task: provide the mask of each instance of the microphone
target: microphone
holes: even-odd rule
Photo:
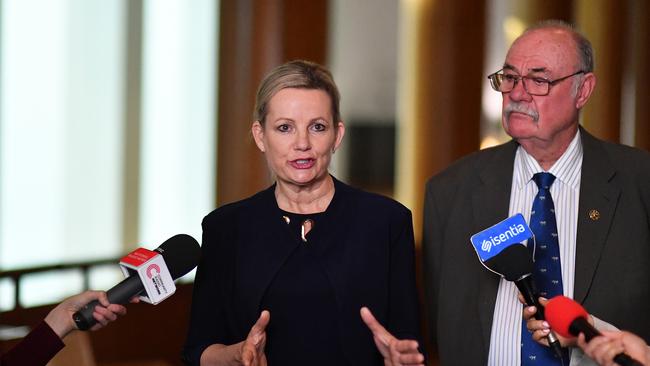
[[[522,294],[527,305],[536,307],[535,319],[544,321],[544,307],[538,302],[539,294],[532,275],[534,267],[529,249],[520,243],[533,237],[532,232],[521,214],[516,214],[483,231],[473,235],[470,240],[482,264],[492,271],[500,275],[509,281],[514,282],[518,289]],[[550,346],[558,357],[562,358],[562,347],[554,332],[549,332],[547,339]]]
[[[583,333],[587,342],[597,336],[603,335],[588,322],[588,313],[582,306],[570,298],[563,296],[556,296],[547,302],[546,311],[547,320],[553,330],[565,337],[577,337],[579,333]],[[622,366],[642,366],[642,364],[635,360],[625,353],[620,353],[614,357],[614,361]]]
[[[529,249],[521,244],[513,244],[503,250],[498,254],[489,259],[484,263],[487,267],[500,274],[508,281],[514,282],[520,292],[523,296],[527,306],[535,306],[537,310],[534,316],[537,320],[545,320],[545,312],[544,307],[539,302],[539,293],[532,275],[533,269],[533,263],[531,258]],[[562,347],[557,337],[553,332],[549,332],[547,339],[551,348],[552,348],[558,357],[562,358]]]
[[[185,234],[178,234],[168,239],[157,248],[153,250],[163,257],[164,261],[171,277],[175,280],[186,274],[197,266],[200,255],[200,246],[194,238]],[[130,299],[144,291],[145,287],[141,278],[137,275],[131,275],[107,291],[107,296],[110,303],[120,304],[124,304],[128,303]],[[99,301],[93,300],[78,311],[73,314],[73,319],[78,329],[83,330],[87,330],[97,323],[96,319],[93,316],[95,306],[99,304]]]

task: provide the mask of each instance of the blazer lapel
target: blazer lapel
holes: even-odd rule
[[[596,139],[581,128],[581,136],[584,152],[581,175],[577,230],[576,247],[574,294],[574,299],[582,303],[587,295],[608,234],[616,209],[620,194],[620,189],[612,181],[616,171],[614,167],[608,159],[600,141]]]
[[[479,173],[479,182],[472,196],[472,207],[474,218],[474,232],[479,232],[505,219],[508,215],[515,153],[518,146],[516,142],[512,141],[498,148],[489,161],[486,161]],[[494,309],[499,281],[498,277],[486,269],[480,276],[478,311],[485,348],[489,349],[490,336]]]
[[[241,250],[240,255],[245,258],[240,259],[247,263],[246,268],[254,268],[254,273],[240,273],[242,280],[246,282],[249,289],[248,293],[241,295],[250,299],[246,303],[256,308],[247,309],[256,315],[255,320],[259,313],[262,299],[268,287],[278,271],[295,248],[299,245],[298,239],[293,235],[282,217],[282,212],[277,206],[274,194],[275,184],[272,187],[261,193],[260,201],[256,211],[249,219],[254,226],[250,227],[252,240]]]
[[[332,176],[335,186],[335,194],[326,212],[314,226],[314,236],[309,244],[314,247],[314,251],[323,267],[334,292],[336,302],[340,311],[345,300],[345,288],[350,279],[346,277],[346,273],[340,270],[345,259],[346,250],[343,246],[347,244],[344,239],[348,233],[359,229],[350,227],[352,220],[347,220],[348,217],[353,217],[355,208],[348,204],[350,192],[350,188]]]

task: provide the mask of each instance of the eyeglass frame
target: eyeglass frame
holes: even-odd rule
[[[522,83],[524,89],[528,94],[538,96],[545,96],[549,94],[552,86],[564,80],[577,75],[587,73],[586,71],[580,70],[572,74],[552,80],[544,79],[546,78],[536,77],[524,76],[516,74],[507,74],[515,78],[512,88],[508,91],[504,92],[495,88],[495,83],[493,80],[501,71],[500,75],[506,75],[502,71],[506,69],[501,69],[487,76],[490,82],[492,89],[498,92],[504,93],[508,93],[512,92],[515,88],[517,84],[520,80],[524,80]],[[544,82],[547,86],[547,90],[545,94],[533,93],[529,92],[526,84],[525,79],[532,80],[537,78],[536,82]]]

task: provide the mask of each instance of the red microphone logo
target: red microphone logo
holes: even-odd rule
[[[148,266],[146,270],[146,274],[151,280],[154,276],[158,276],[161,272],[161,271],[160,267],[156,264],[152,264]]]

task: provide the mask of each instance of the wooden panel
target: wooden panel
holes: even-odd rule
[[[266,187],[272,182],[264,158],[255,145],[250,132],[256,90],[259,83],[266,73],[286,60],[297,58],[310,59],[321,63],[325,60],[326,46],[327,4],[326,0],[303,1],[256,0],[223,0],[221,4],[220,53],[217,139],[218,143],[217,162],[217,205],[242,199]]]
[[[324,65],[326,61],[327,33],[328,29],[327,25],[328,17],[328,0],[284,0],[284,16],[283,39],[284,51],[283,60],[288,61],[296,59],[303,59],[313,61]]]
[[[609,141],[620,142],[621,93],[623,70],[624,44],[623,40],[625,12],[625,2],[602,0],[578,0],[576,17],[578,24],[592,43],[596,55],[595,70],[597,81],[597,86],[589,102],[583,110],[583,123],[587,130],[596,136]]]
[[[650,18],[650,2],[646,1],[635,1],[633,10],[636,18],[633,23],[635,27],[632,31],[636,35],[635,42],[635,61],[634,59],[636,77],[635,82],[635,146],[650,151],[650,68],[648,68],[648,60],[650,60],[650,22],[646,21]]]

